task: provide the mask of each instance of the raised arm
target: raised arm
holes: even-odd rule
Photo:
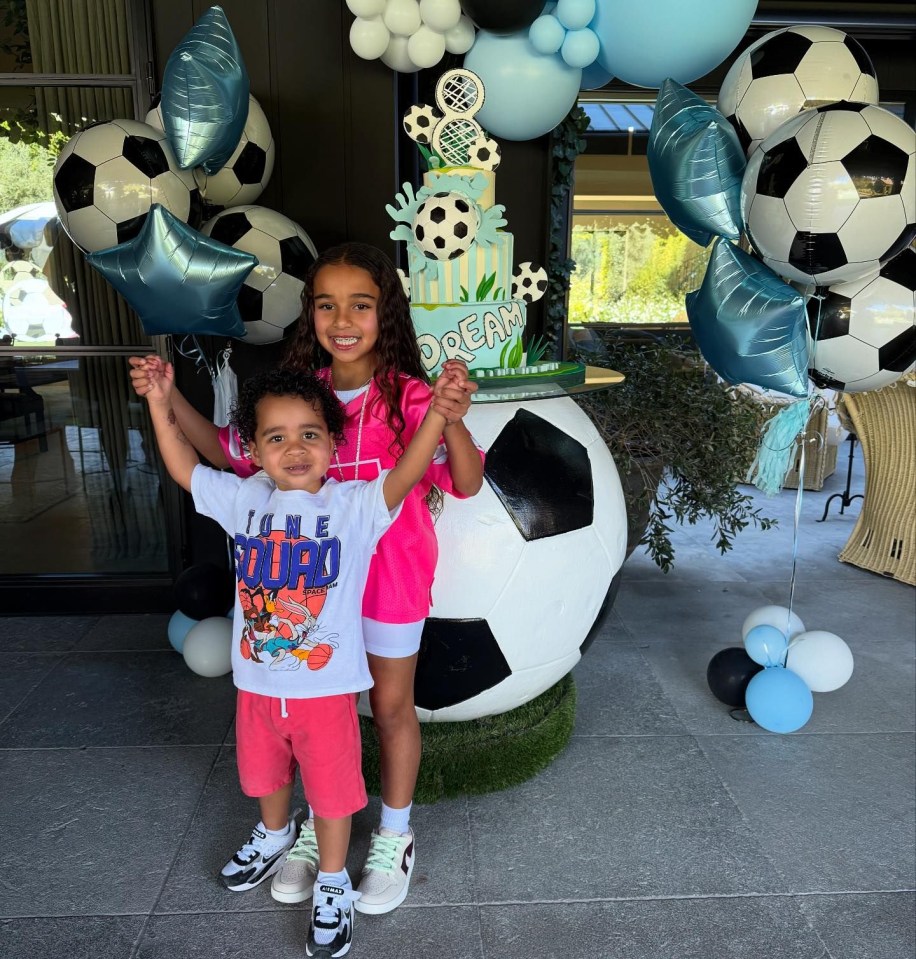
[[[386,476],[383,485],[383,493],[389,511],[401,504],[411,490],[423,477],[433,458],[446,424],[446,418],[431,406],[424,419],[397,463]]]
[[[199,463],[199,457],[183,432],[173,409],[170,395],[174,372],[172,365],[165,363],[157,376],[151,378],[143,395],[147,401],[160,455],[172,479],[187,491],[191,491],[191,477],[194,469]]]
[[[456,490],[465,496],[475,495],[481,488],[483,480],[483,465],[480,453],[463,421],[471,403],[471,396],[479,387],[467,377],[467,367],[460,361],[451,360],[444,364],[442,375],[437,379],[434,389],[433,407],[446,418],[446,425],[443,434],[448,456],[449,467]]]
[[[218,428],[195,408],[189,402],[172,383],[170,389],[170,400],[177,422],[188,442],[215,467],[224,468],[229,465],[218,437]],[[128,361],[131,368],[130,375],[134,390],[140,396],[145,398],[154,379],[161,377],[167,363],[155,354],[143,357],[130,357]]]

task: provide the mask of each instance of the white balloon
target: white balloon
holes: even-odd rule
[[[222,616],[204,618],[189,630],[184,640],[183,655],[187,666],[195,673],[201,676],[212,678],[228,674],[231,670],[231,655],[233,635],[233,626],[231,621]]]
[[[443,33],[455,27],[458,23],[462,15],[461,8],[459,0],[420,0],[419,7],[421,16],[425,24],[434,30]]]
[[[445,39],[443,34],[432,29],[424,24],[408,39],[407,52],[409,59],[417,66],[421,68],[432,67],[441,60],[445,52]]]
[[[820,630],[813,630],[800,633],[793,638],[790,644],[787,656],[786,667],[798,674],[813,692],[826,692],[838,689],[848,681],[853,671],[853,659],[851,651],[845,641],[835,634]]]
[[[381,57],[382,62],[390,68],[399,72],[408,73],[417,72],[420,68],[410,60],[407,50],[408,38],[403,36],[392,35],[388,46]]]
[[[383,16],[384,23],[391,33],[401,36],[410,36],[420,28],[422,22],[418,0],[388,0]]]
[[[380,16],[369,19],[357,18],[351,26],[349,37],[351,47],[356,54],[363,59],[372,60],[381,57],[387,48],[391,38],[390,33]]]
[[[384,11],[386,6],[387,0],[346,0],[347,7],[355,16],[366,19],[380,16]]]
[[[804,624],[794,611],[790,614],[788,608],[777,605],[767,605],[757,609],[747,616],[742,626],[742,640],[746,639],[747,635],[756,625],[769,625],[781,630],[785,635],[788,622],[788,637],[791,641],[796,635],[805,631]]]
[[[457,25],[451,29],[445,32],[445,46],[447,51],[453,54],[464,54],[473,46],[476,35],[475,27],[470,19],[462,14]]]

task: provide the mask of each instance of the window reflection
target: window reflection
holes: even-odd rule
[[[6,542],[16,542],[16,548],[4,550],[0,559],[0,575],[28,572],[61,573],[164,572],[167,568],[162,496],[163,477],[144,403],[132,396],[124,357],[74,357],[51,353],[45,356],[0,356],[0,524]],[[116,395],[118,403],[100,403],[99,396]]]

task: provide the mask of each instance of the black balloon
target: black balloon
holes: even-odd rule
[[[729,647],[715,654],[710,661],[707,670],[707,682],[714,695],[728,706],[740,708],[745,706],[745,696],[748,684],[754,675],[764,667],[751,659],[744,647]]]
[[[461,0],[461,5],[466,15],[481,29],[498,34],[507,34],[514,33],[527,27],[540,15],[544,6],[544,0]]]
[[[197,620],[215,616],[223,616],[232,608],[234,601],[234,576],[230,570],[221,568],[211,563],[192,566],[183,571],[176,580],[174,589],[177,607],[183,614]]]

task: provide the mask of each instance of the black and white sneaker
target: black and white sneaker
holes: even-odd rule
[[[313,906],[306,947],[307,956],[322,959],[337,959],[349,953],[352,942],[354,913],[353,902],[359,898],[359,893],[348,888],[316,882],[313,891]]]
[[[280,838],[268,835],[262,821],[253,829],[250,837],[223,868],[218,878],[226,888],[232,891],[246,891],[255,887],[282,867],[286,853],[295,841],[297,833],[295,818],[290,820],[287,836]]]

